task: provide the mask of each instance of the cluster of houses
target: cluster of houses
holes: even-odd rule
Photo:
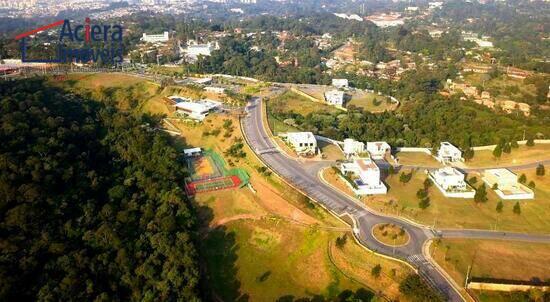
[[[490,92],[486,91],[478,92],[477,88],[468,84],[464,83],[456,83],[449,79],[447,82],[450,92],[453,94],[461,92],[467,97],[473,99],[474,102],[478,104],[483,105],[491,109],[499,108],[505,112],[509,114],[517,111],[521,112],[525,116],[529,116],[531,112],[530,104],[508,100],[496,100],[492,98]]]
[[[350,138],[338,143],[347,159],[339,164],[338,167],[344,178],[356,195],[369,195],[386,194],[388,190],[381,177],[381,171],[376,161],[384,160],[391,156],[391,146],[385,142],[369,142],[365,143]],[[449,198],[474,198],[476,190],[466,182],[466,175],[458,169],[447,164],[464,161],[460,149],[448,142],[442,142],[435,156],[437,160],[447,165],[441,168],[428,171],[428,176],[443,195]],[[506,200],[533,199],[535,194],[530,188],[518,182],[518,176],[507,169],[489,169],[484,171],[482,179],[488,187],[492,188],[499,197]],[[298,155],[318,155],[319,151],[315,135],[310,132],[291,132],[284,135],[286,142],[295,150]]]

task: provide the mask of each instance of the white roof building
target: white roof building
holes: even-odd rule
[[[206,92],[209,92],[219,94],[224,94],[225,92],[225,88],[223,87],[208,86],[204,88]]]
[[[349,157],[356,156],[360,154],[365,152],[365,144],[362,142],[360,142],[350,138],[344,139],[343,150],[345,156],[349,158]]]
[[[445,197],[458,198],[474,198],[475,190],[468,185],[465,181],[465,175],[456,169],[452,167],[446,167],[429,172],[429,176],[437,187]]]
[[[332,79],[332,86],[339,88],[348,88],[349,86],[349,81],[346,79]]]
[[[191,101],[186,98],[175,96],[171,96],[170,99],[176,101],[175,108],[177,113],[189,118],[201,121],[204,120],[209,113],[214,112],[220,109],[222,104],[219,102],[208,100]]]
[[[162,33],[164,34],[157,34],[149,35],[145,33],[143,33],[141,40],[145,42],[156,43],[163,42],[167,42],[169,39],[169,33],[166,31]]]
[[[184,149],[184,155],[188,157],[200,155],[202,153],[202,149],[197,147],[198,148],[194,148]]]
[[[206,57],[211,56],[212,51],[219,49],[219,44],[216,42],[209,42],[205,44],[199,44],[195,41],[194,40],[190,40],[189,42],[188,40],[188,45],[184,50],[183,48],[183,52],[188,59],[192,61],[196,61],[200,55]]]
[[[325,99],[328,104],[334,105],[340,107],[342,107],[344,103],[345,95],[346,94],[342,91],[336,90],[331,90],[324,93]]]
[[[522,184],[518,183],[518,179],[516,174],[507,169],[501,168],[499,169],[493,169],[485,170],[483,174],[483,180],[491,189],[495,184],[498,188],[494,192],[502,199],[506,200],[515,199],[534,199],[534,194],[533,190]]]
[[[392,154],[391,153],[391,146],[386,142],[367,142],[366,147],[367,152],[369,152],[370,156],[375,159],[382,159],[386,157],[386,155]]]
[[[437,154],[437,158],[441,163],[450,162],[463,161],[462,154],[462,152],[456,147],[450,143],[448,142],[441,142],[441,144]]]
[[[298,155],[313,155],[317,153],[317,142],[313,133],[309,132],[290,132],[285,135],[287,141],[294,149]]]
[[[352,173],[359,177],[353,180],[355,184],[352,188],[356,194],[361,195],[387,194],[387,188],[384,183],[380,179],[380,169],[372,159],[359,159],[349,163],[341,163],[341,170],[343,174]]]

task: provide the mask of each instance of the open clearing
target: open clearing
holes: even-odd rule
[[[321,150],[324,159],[331,160],[341,160],[345,158],[344,154],[343,153],[340,148],[333,144],[326,142],[322,141],[318,141],[318,146]]]
[[[317,102],[312,101],[291,91],[287,91],[277,97],[272,99],[267,102],[268,112],[281,113],[289,113],[291,112],[300,114],[304,116],[310,113],[318,112],[322,112],[326,113],[328,112],[332,113],[341,111],[332,106]]]
[[[464,167],[482,167],[495,166],[514,165],[518,165],[550,159],[550,144],[537,144],[537,145],[530,147],[522,145],[517,148],[512,148],[512,152],[510,154],[502,153],[500,160],[493,157],[492,150],[487,150],[475,151],[473,159],[464,163]]]
[[[397,109],[397,104],[387,101],[388,97],[385,96],[367,92],[365,91],[357,90],[351,94],[351,100],[346,103],[346,108],[353,106],[361,108],[365,111],[373,112],[374,113],[378,112],[391,111]]]
[[[442,167],[443,165],[439,162],[432,156],[423,152],[399,152],[394,156],[397,158],[400,165],[418,166],[433,167]]]
[[[514,214],[512,209],[516,201],[510,200],[502,201],[504,206],[502,213],[496,211],[497,202],[500,200],[493,190],[487,187],[488,201],[477,205],[472,199],[445,198],[434,185],[429,190],[430,206],[423,210],[418,207],[419,200],[416,196],[416,192],[423,187],[423,183],[427,176],[423,171],[415,171],[409,183],[404,184],[399,181],[399,175],[388,176],[384,181],[389,186],[388,195],[381,195],[364,198],[368,205],[380,211],[396,215],[401,215],[427,225],[435,225],[440,228],[468,228],[491,229],[536,233],[550,233],[550,179],[548,174],[542,177],[535,175],[535,168],[516,172],[519,175],[526,174],[527,182],[532,180],[536,183],[535,199],[520,201],[521,214]],[[467,176],[468,180],[474,176],[479,180],[473,185],[477,188],[482,183],[480,174],[472,174]]]
[[[464,284],[466,274],[469,266],[471,266],[470,277],[478,277],[527,281],[534,279],[546,280],[550,279],[550,244],[537,243],[479,240],[453,239],[444,239],[438,243],[434,243],[431,249],[434,259],[456,280],[458,284]]]

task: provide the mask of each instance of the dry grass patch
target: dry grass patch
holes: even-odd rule
[[[442,167],[443,165],[439,162],[432,156],[428,154],[421,152],[398,152],[395,156],[400,161],[398,161],[400,165],[420,166],[431,167]]]
[[[475,151],[474,158],[464,164],[467,167],[480,167],[514,165],[518,165],[536,162],[550,159],[550,144],[538,144],[532,147],[524,146],[519,146],[519,148],[512,148],[512,152],[509,154],[503,153],[501,158],[497,159],[492,155],[492,150],[487,150]]]
[[[534,278],[542,280],[550,279],[550,244],[537,243],[479,240],[452,239],[445,239],[431,247],[434,259],[460,284],[464,284],[465,277],[469,266],[471,267],[470,277],[478,277],[528,281]]]

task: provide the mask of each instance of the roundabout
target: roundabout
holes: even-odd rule
[[[385,245],[393,247],[399,247],[404,246],[408,244],[410,240],[410,236],[408,232],[403,227],[396,225],[392,223],[380,223],[373,226],[371,230],[372,235],[376,240]]]

